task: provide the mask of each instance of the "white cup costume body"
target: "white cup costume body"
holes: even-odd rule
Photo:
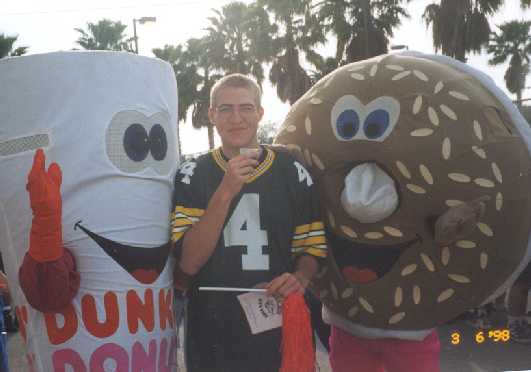
[[[61,52],[7,59],[0,62],[0,86],[4,87],[0,104],[0,248],[8,275],[10,288],[21,322],[30,370],[43,372],[58,371],[80,372],[149,370],[154,371],[174,371],[176,342],[172,308],[172,259],[168,249],[170,212],[173,175],[180,159],[177,144],[177,90],[173,71],[167,63],[126,53],[98,52]],[[47,165],[57,161],[64,175],[61,188],[63,243],[73,254],[80,277],[80,289],[70,305],[63,312],[44,314],[32,308],[19,287],[18,270],[28,249],[32,216],[26,184],[36,148],[44,148]],[[159,267],[156,273],[151,266],[155,263]]]

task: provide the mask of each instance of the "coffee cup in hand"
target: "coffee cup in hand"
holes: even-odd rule
[[[245,156],[249,158],[252,158],[258,160],[258,159],[260,156],[261,152],[261,148],[257,147],[259,148],[240,148],[240,154]]]

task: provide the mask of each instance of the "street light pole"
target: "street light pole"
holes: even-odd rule
[[[156,22],[156,17],[142,17],[138,19],[134,18],[133,19],[133,29],[134,35],[135,53],[137,54],[139,53],[138,46],[138,39],[136,27],[136,23],[138,20],[139,24],[144,24],[150,22]]]
[[[134,39],[135,49],[135,53],[138,54],[138,41],[136,27],[136,19],[133,19],[133,23]]]

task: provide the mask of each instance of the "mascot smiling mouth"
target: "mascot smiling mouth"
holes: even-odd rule
[[[339,268],[345,279],[352,283],[356,283],[360,284],[372,282],[381,278],[388,272],[389,272],[404,252],[411,246],[422,241],[419,235],[411,241],[390,246],[359,243],[348,240],[332,232],[328,237],[330,245],[333,249],[333,253],[336,263],[340,263]]]
[[[75,224],[75,229],[78,227],[83,231],[96,243],[104,250],[106,254],[110,257],[138,281],[143,284],[152,284],[160,275],[166,264],[169,254],[171,242],[169,242],[161,246],[152,248],[135,247],[118,243],[103,237],[89,230],[81,225],[81,220]]]

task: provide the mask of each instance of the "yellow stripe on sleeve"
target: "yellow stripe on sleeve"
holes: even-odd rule
[[[327,250],[326,248],[306,247],[302,247],[298,248],[292,249],[292,253],[295,255],[299,255],[304,253],[307,254],[314,256],[323,258],[327,256]]]
[[[172,228],[172,232],[171,239],[174,243],[180,240],[184,234],[194,223],[198,221],[200,216],[204,215],[204,210],[196,208],[187,208],[183,206],[175,206],[175,208],[171,223]]]
[[[312,237],[325,235],[325,234],[324,230],[315,230],[317,231],[312,231],[305,233],[293,236],[293,240],[296,240],[305,239],[309,237]]]
[[[182,206],[176,206],[175,209],[175,214],[180,213],[181,213],[187,216],[194,217],[199,217],[203,215],[204,214],[204,210],[203,209],[195,208],[186,208]]]
[[[175,243],[181,239],[184,234],[184,231],[180,232],[176,232],[172,234],[171,239],[173,243]]]
[[[297,235],[309,232],[309,231],[322,230],[324,229],[324,225],[323,222],[319,221],[315,221],[310,224],[300,225],[296,227],[295,231],[295,235]]]
[[[173,220],[172,225],[174,227],[179,227],[183,226],[192,225],[194,222],[191,220],[187,218],[184,218],[180,217],[182,218],[177,218]]]
[[[321,236],[311,236],[305,239],[296,240],[292,241],[292,247],[294,248],[303,246],[307,246],[326,243],[326,239],[324,235],[319,235]]]

